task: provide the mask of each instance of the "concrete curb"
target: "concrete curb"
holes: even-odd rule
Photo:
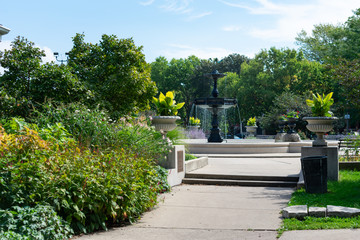
[[[326,209],[325,207],[321,208],[309,207],[308,209],[307,205],[296,205],[288,207],[287,207],[282,210],[282,216],[285,218],[295,218],[302,219],[307,216],[320,217],[339,217],[346,218],[358,216],[360,215],[360,209],[347,207],[328,205],[327,205]]]
[[[203,167],[207,165],[208,165],[208,157],[201,157],[196,159],[185,161],[185,172],[187,173]]]

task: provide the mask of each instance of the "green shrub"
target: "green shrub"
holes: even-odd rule
[[[134,222],[142,213],[156,204],[158,193],[168,189],[166,185],[166,171],[159,169],[153,160],[144,158],[139,154],[129,150],[121,148],[105,151],[85,149],[80,149],[75,145],[75,141],[69,141],[61,142],[61,148],[59,141],[52,141],[52,137],[45,140],[41,138],[38,132],[26,127],[17,133],[7,134],[0,125],[0,207],[5,209],[15,206],[35,206],[40,203],[45,203],[53,206],[57,213],[67,221],[75,232],[90,232],[100,228],[106,229],[108,223]]]
[[[28,207],[19,207],[15,206],[8,210],[0,210],[0,239],[12,239],[16,240],[20,239],[43,240],[49,240],[66,239],[71,236],[71,230],[69,225],[59,217],[53,209],[50,206],[38,205],[34,208]]]
[[[170,143],[165,140],[162,134],[151,127],[148,119],[144,118],[135,119],[133,118],[122,118],[117,121],[110,119],[108,113],[99,109],[89,109],[83,105],[74,103],[64,106],[55,107],[48,103],[42,107],[45,109],[41,112],[37,112],[32,121],[37,122],[40,128],[46,128],[50,125],[54,125],[54,123],[61,123],[72,136],[79,142],[80,148],[84,149],[89,148],[95,150],[99,149],[104,150],[118,149],[119,146],[135,153],[142,152],[142,157],[154,160],[165,157],[168,153],[170,149]]]

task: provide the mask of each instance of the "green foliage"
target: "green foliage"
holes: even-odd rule
[[[22,207],[14,206],[7,210],[0,210],[0,239],[15,240],[21,239],[44,240],[51,240],[66,239],[71,236],[72,232],[68,223],[62,220],[50,206],[38,205],[34,208],[28,207]]]
[[[189,125],[194,126],[199,126],[200,124],[200,119],[194,117],[190,117],[189,120]]]
[[[185,161],[196,159],[197,157],[191,154],[187,153],[185,155]]]
[[[179,109],[182,108],[185,103],[184,102],[176,104],[176,101],[174,100],[175,96],[175,94],[173,91],[169,91],[166,93],[166,97],[161,91],[158,99],[154,97],[153,98],[153,103],[155,104],[156,110],[158,115],[163,116],[176,116],[178,112]]]
[[[216,69],[220,72],[222,73],[229,72],[235,73],[240,76],[242,62],[243,63],[245,62],[249,62],[250,59],[247,57],[246,56],[235,53],[234,53],[225,57],[218,62],[217,63]]]
[[[249,118],[247,122],[247,126],[256,126],[256,118],[254,117],[250,117],[252,118]]]
[[[300,230],[307,230],[330,229],[349,229],[360,228],[360,217],[347,218],[327,217],[323,218],[313,217],[305,217],[304,220],[299,220],[294,218],[288,219],[283,219],[283,224],[280,229],[278,229],[279,234],[281,234],[285,231]]]
[[[352,105],[350,106],[358,110],[360,107],[360,60],[356,59],[351,61],[345,60],[339,61],[338,65],[328,65],[332,70],[331,77],[338,80],[341,85],[342,90],[341,95],[338,100],[343,101],[346,108],[349,109],[349,103]]]
[[[3,75],[0,79],[0,87],[4,88],[10,96],[14,96],[18,100],[25,96],[29,101],[32,85],[31,81],[36,74],[36,71],[40,68],[41,58],[45,56],[45,52],[38,48],[34,47],[34,43],[30,42],[24,37],[18,37],[12,42],[10,50],[5,50],[3,54],[0,54],[0,64],[5,70]]]
[[[46,63],[41,66],[36,73],[36,77],[32,78],[32,85],[37,87],[31,88],[32,101],[38,103],[42,103],[49,99],[53,102],[58,103],[67,103],[76,102],[80,101],[87,102],[94,97],[92,92],[87,90],[83,83],[71,72],[73,70],[68,66],[63,64],[59,65],[52,63]]]
[[[236,73],[230,72],[226,72],[226,76],[222,78],[218,79],[218,84],[219,96],[222,97],[228,98],[237,96],[237,92],[238,88],[241,84],[241,80],[238,74]]]
[[[350,16],[346,22],[335,26],[330,24],[323,24],[315,25],[311,35],[309,35],[303,30],[296,39],[300,48],[308,59],[318,61],[324,63],[336,63],[338,58],[344,58],[350,60],[357,59],[359,55],[360,45],[358,40],[360,35],[359,29],[360,25],[360,9],[356,9],[353,16]]]
[[[285,116],[287,118],[294,118],[298,119],[299,117],[299,111],[291,110],[292,111],[287,111],[287,112]]]
[[[297,52],[296,50],[271,48],[270,50],[263,50],[254,57],[256,58],[247,63],[243,63],[239,81],[235,88],[236,95],[238,100],[238,104],[243,117],[246,119],[252,116],[261,116],[269,111],[272,107],[274,100],[284,92],[292,92],[299,95],[305,94],[303,89],[328,89],[329,85],[324,76],[324,68],[321,64],[314,62],[310,62],[304,58],[302,52]],[[282,113],[286,112],[285,108]]]
[[[345,29],[343,25],[334,26],[330,24],[318,24],[320,25],[315,25],[311,35],[308,35],[303,29],[296,38],[297,44],[300,45],[300,49],[304,52],[305,57],[310,60],[321,62],[328,62],[335,58],[339,57],[339,55],[344,55],[346,50],[346,46],[344,44],[344,38],[347,34]]]
[[[101,149],[103,150],[116,149],[120,146],[135,153],[141,152],[143,157],[155,160],[167,155],[170,147],[168,142],[163,139],[162,134],[149,126],[151,122],[142,116],[136,119],[130,118],[122,118],[117,121],[112,120],[107,112],[96,108],[92,110],[81,104],[72,104],[55,107],[49,103],[43,106],[44,110],[34,115],[33,122],[37,122],[40,128],[46,128],[51,122],[60,122],[69,133],[78,141],[80,148],[90,148],[94,150]]]
[[[334,103],[334,99],[332,98],[333,92],[332,92],[326,95],[324,93],[322,96],[318,94],[317,95],[313,94],[313,100],[308,99],[306,100],[306,104],[310,107],[314,117],[330,117],[332,116],[332,112],[330,112],[330,108],[333,103]]]
[[[306,193],[304,189],[296,190],[293,194],[288,206],[297,205],[306,205],[314,207],[325,207],[328,205],[342,206],[349,207],[360,208],[360,194],[358,190],[360,187],[360,172],[352,171],[340,171],[340,181],[328,181],[328,192],[324,194],[312,194]],[[307,217],[303,220],[289,219],[284,219],[283,225],[279,230],[280,233],[287,230],[321,229],[355,228],[360,228],[360,217],[348,218],[327,217],[323,218]]]
[[[15,206],[35,206],[39,203],[45,203],[53,206],[57,213],[67,221],[75,232],[90,232],[100,228],[106,229],[107,224],[114,222],[122,223],[126,221],[134,222],[144,211],[156,204],[158,192],[167,191],[166,178],[166,171],[156,167],[154,158],[145,158],[151,155],[147,153],[139,155],[138,152],[147,151],[144,147],[136,152],[130,149],[114,148],[104,151],[100,148],[92,150],[84,148],[80,150],[76,145],[76,141],[53,141],[53,138],[60,139],[65,135],[56,130],[63,129],[58,125],[45,131],[40,128],[47,140],[42,139],[39,133],[25,126],[21,131],[19,125],[23,122],[19,121],[14,123],[8,124],[10,132],[15,128],[15,133],[8,133],[0,127],[0,206],[3,210]],[[127,139],[135,145],[141,146],[136,139]],[[158,144],[166,150],[166,144],[162,139]],[[133,126],[123,125],[123,128],[133,128]],[[153,153],[159,154],[158,148]],[[141,135],[145,137],[145,131]],[[131,135],[137,135],[133,131]],[[125,136],[120,134],[120,138]]]
[[[5,50],[4,54],[0,54],[0,63],[5,69],[4,75],[0,77],[0,89],[1,87],[0,98],[1,102],[0,107],[0,117],[5,118],[9,118],[19,116],[24,118],[28,118],[34,108],[36,108],[45,101],[50,99],[54,102],[68,103],[74,101],[85,101],[89,102],[93,97],[92,92],[87,90],[82,82],[81,83],[71,71],[71,68],[65,65],[58,65],[52,62],[40,65],[42,62],[41,57],[45,56],[43,51],[35,47],[33,43],[24,38],[17,37],[13,42],[11,50]]]
[[[356,189],[360,189],[360,172],[354,171],[340,171],[340,181],[328,181],[328,192],[324,194],[312,194],[306,193],[304,189],[301,189],[294,192],[291,199],[289,203],[290,206],[295,205],[304,205],[320,207],[326,207],[326,205],[332,205],[349,207],[360,208],[360,192]]]
[[[184,145],[184,143],[180,140],[185,138],[184,131],[184,129],[180,127],[176,127],[176,128],[166,133],[166,138],[169,139],[167,140],[173,144],[171,145]]]
[[[305,104],[306,96],[298,95],[292,92],[286,91],[280,95],[275,98],[268,112],[264,113],[266,114],[260,118],[260,123],[262,127],[266,129],[270,133],[275,133],[275,130],[278,128],[277,123],[278,125],[279,116],[283,116],[287,120],[284,114],[289,109],[297,109],[301,115],[298,117],[309,116],[311,113],[310,108]],[[296,126],[299,131],[299,129],[303,132],[307,132],[304,122],[299,121]]]
[[[156,88],[155,83],[150,80],[150,66],[145,61],[145,57],[142,51],[142,47],[137,47],[132,39],[119,39],[113,35],[102,35],[100,42],[96,44],[88,43],[84,41],[84,34],[77,34],[73,39],[74,46],[69,53],[68,65],[71,67],[73,72],[85,86],[95,94],[94,105],[100,104],[102,107],[107,109],[113,118],[118,118],[125,115],[130,112],[138,112],[149,108],[149,104],[152,98],[156,93]]]

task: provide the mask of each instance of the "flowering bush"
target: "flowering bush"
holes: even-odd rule
[[[185,133],[186,138],[191,139],[204,139],[206,138],[205,134],[202,129],[192,129],[190,130],[186,130]]]
[[[287,121],[288,120],[286,115],[284,114],[283,114],[279,116],[278,120],[283,121]]]
[[[289,110],[285,116],[287,118],[299,118],[299,111],[291,110],[290,112]]]
[[[122,144],[109,148],[80,148],[77,141],[68,136],[66,141],[60,141],[62,135],[57,135],[51,126],[47,129],[34,130],[37,126],[18,121],[24,125],[22,129],[14,123],[6,125],[8,132],[0,125],[0,208],[9,209],[14,206],[35,206],[39,203],[44,203],[53,207],[59,216],[66,220],[75,232],[90,232],[100,228],[106,229],[109,223],[133,222],[145,211],[156,204],[158,193],[168,189],[166,182],[166,172],[155,164],[156,159],[155,152],[159,150],[156,146],[150,147],[145,143],[154,139],[146,139],[146,134],[155,130],[138,125],[120,125],[116,127],[112,137],[120,142],[120,138],[129,145]],[[166,145],[160,136],[158,145],[166,149]],[[41,138],[40,132],[47,132],[46,139]],[[151,153],[146,153],[149,149]]]

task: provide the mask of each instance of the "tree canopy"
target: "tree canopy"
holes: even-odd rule
[[[73,74],[77,76],[81,82],[83,82],[87,88],[95,93],[95,103],[105,107],[114,116],[121,116],[132,112],[136,112],[148,109],[150,101],[157,91],[155,83],[150,79],[150,65],[146,63],[144,54],[142,52],[142,47],[137,47],[132,39],[119,39],[114,35],[102,35],[101,41],[97,44],[87,43],[84,40],[84,34],[77,34],[73,39],[74,46],[69,53],[68,65],[72,68]]]

